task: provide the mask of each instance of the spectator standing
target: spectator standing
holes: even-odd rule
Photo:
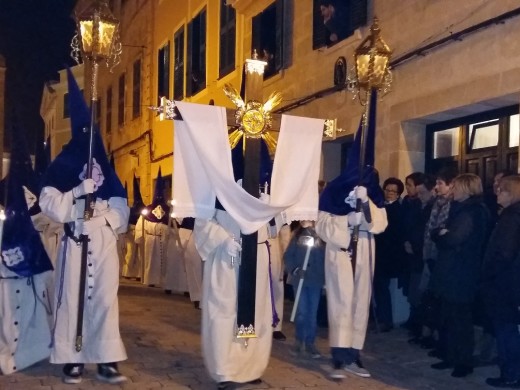
[[[520,239],[520,177],[516,175],[502,178],[497,189],[497,201],[503,209],[490,238],[484,259],[481,285],[483,297],[487,311],[493,322],[497,347],[500,376],[495,378],[489,378],[485,381],[489,386],[504,388],[520,388],[520,313],[518,309],[520,305]]]
[[[481,180],[476,174],[466,173],[458,176],[451,182],[453,199],[448,218],[443,225],[431,231],[431,237],[438,249],[438,254],[431,278],[431,288],[435,296],[440,299],[440,314],[439,345],[443,360],[431,366],[436,369],[454,368],[451,376],[456,377],[465,377],[473,372],[473,354],[474,344],[473,317],[472,313],[478,285],[483,251],[487,240],[489,219],[489,212],[483,201]]]
[[[392,304],[390,290],[390,283],[391,279],[396,278],[405,271],[405,258],[403,242],[404,232],[402,209],[400,201],[400,197],[404,190],[404,186],[400,179],[392,177],[385,180],[383,184],[383,189],[385,200],[385,208],[388,221],[388,225],[385,231],[375,236],[376,250],[376,257],[374,279],[374,296],[377,318],[378,330],[382,332],[389,332],[393,327]]]
[[[295,318],[295,345],[292,351],[293,355],[298,356],[306,356],[312,358],[319,358],[322,356],[315,346],[315,342],[317,327],[317,312],[322,289],[325,283],[324,266],[324,244],[317,235],[314,230],[312,221],[302,221],[299,227],[292,238],[288,248],[285,253],[284,258],[286,272],[292,276],[289,283],[293,286],[295,296],[300,279],[303,278],[303,283]],[[307,251],[310,251],[308,260],[307,269],[303,272],[303,266]],[[313,239],[311,248],[303,239]]]

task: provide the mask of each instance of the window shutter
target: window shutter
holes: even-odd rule
[[[319,0],[314,0],[313,11],[313,44],[312,48],[315,50],[322,47],[327,46],[327,31],[322,18],[319,4]]]
[[[199,38],[199,67],[198,71],[199,75],[198,92],[206,87],[206,10],[203,10],[199,15],[199,21],[200,25],[199,30],[200,31]]]
[[[277,72],[282,68],[284,51],[283,50],[284,46],[283,47],[284,38],[283,29],[283,25],[284,17],[283,19],[284,11],[284,0],[276,0],[276,42],[274,60],[274,70]]]
[[[175,35],[174,62],[174,100],[182,100],[184,96],[183,92],[184,86],[184,26],[177,31]]]
[[[193,20],[188,25],[188,32],[187,49],[186,64],[187,62],[186,83],[186,96],[192,96],[192,64],[193,36]]]

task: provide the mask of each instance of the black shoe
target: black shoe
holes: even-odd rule
[[[520,380],[508,380],[504,378],[500,377],[496,378],[487,378],[485,383],[493,387],[501,388],[505,388],[520,389]]]
[[[65,364],[63,371],[64,376],[63,378],[63,382],[69,384],[77,384],[81,383],[84,366],[84,364],[76,363],[68,363],[70,364]]]
[[[168,289],[164,290],[164,293],[168,295],[171,295],[172,294],[172,290]]]
[[[442,354],[438,349],[435,349],[431,350],[426,354],[430,357],[434,357],[442,360]]]
[[[200,301],[195,301],[193,302],[195,309],[201,310],[199,309],[201,309],[200,306]]]
[[[420,346],[425,349],[431,349],[435,348],[436,344],[435,339],[434,341],[433,337],[423,337],[420,343]]]
[[[430,367],[437,370],[441,370],[448,369],[453,367],[452,365],[445,361],[442,361],[431,365]]]
[[[418,336],[416,337],[414,337],[408,340],[408,343],[413,344],[420,345],[422,343],[423,339],[422,337]]]
[[[458,378],[462,378],[467,376],[468,375],[473,373],[473,368],[468,366],[455,366],[455,367],[452,373],[451,374],[452,377]]]
[[[104,363],[102,364],[98,364],[98,371],[96,377],[100,381],[111,384],[117,384],[122,383],[127,381],[127,378],[118,371],[116,363]]]
[[[148,284],[148,287],[155,287],[155,284]]]
[[[393,329],[393,325],[389,324],[383,324],[379,327],[379,331],[382,333],[386,333],[389,332]]]
[[[237,385],[237,383],[230,381],[222,381],[224,382],[219,382],[217,385],[217,390],[228,390],[235,389]]]
[[[280,341],[285,341],[286,339],[286,337],[283,332],[279,331],[274,331],[273,334],[273,339]]]
[[[262,383],[262,382],[261,378],[256,378],[258,379],[255,379],[251,381],[247,382],[247,384],[256,385],[257,385],[261,383]]]

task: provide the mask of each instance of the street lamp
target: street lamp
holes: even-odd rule
[[[89,60],[91,65],[91,101],[90,108],[91,112],[89,132],[89,147],[86,177],[92,179],[95,123],[98,97],[97,84],[99,62],[105,60],[108,66],[112,62],[112,68],[118,63],[121,52],[121,43],[115,43],[119,22],[113,17],[105,0],[94,0],[82,14],[75,16],[78,30],[71,43],[72,51],[71,56],[79,63],[80,54]],[[77,352],[82,350],[82,341],[84,309],[84,301],[86,285],[86,275],[89,237],[83,234],[80,236],[82,246],[80,272],[77,321],[75,348]],[[92,194],[87,194],[85,200],[84,219],[89,220],[93,215]]]
[[[361,105],[365,106],[369,104],[371,93],[375,90],[382,93],[381,97],[388,93],[390,89],[392,81],[392,74],[389,67],[390,59],[392,51],[380,36],[379,19],[375,17],[372,25],[370,29],[370,33],[355,50],[354,57],[354,65],[349,78],[349,88],[359,99]]]
[[[390,91],[392,76],[389,66],[392,51],[380,36],[379,20],[375,16],[373,23],[370,29],[370,33],[355,50],[354,56],[355,64],[348,79],[348,88],[365,108],[363,116],[360,136],[359,177],[359,184],[361,184],[365,170],[366,136],[369,125],[369,117],[372,94],[375,92],[382,93],[378,96],[382,97]],[[351,240],[351,256],[353,273],[354,275],[357,255],[357,244],[359,237],[359,225],[354,227]],[[359,198],[356,203],[356,212],[360,212],[363,207]]]

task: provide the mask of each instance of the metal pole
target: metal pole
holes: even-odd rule
[[[307,248],[304,260],[302,267],[302,273],[300,276],[294,303],[290,319],[291,322],[294,322],[295,317],[300,298],[302,288],[305,276],[305,273],[307,269],[311,250],[314,244],[314,238],[311,236],[306,236],[306,242]]]
[[[77,320],[76,333],[76,338],[75,347],[77,352],[82,351],[82,338],[85,295],[87,266],[89,237],[83,234],[80,236],[82,244],[80,271]],[[94,143],[95,121],[97,114],[97,80],[99,64],[93,58],[92,79],[91,113],[89,133],[89,148],[87,164],[87,174],[86,178],[92,179],[93,157]],[[93,210],[92,203],[94,201],[92,194],[87,194],[85,199],[84,220],[87,221],[92,217]]]
[[[361,139],[360,146],[360,153],[358,173],[359,172],[358,184],[362,183],[363,176],[365,168],[366,139],[366,135],[368,128],[371,97],[372,91],[370,87],[367,89],[365,110],[363,117],[361,131],[360,135]],[[355,274],[359,236],[359,225],[353,227],[353,231],[351,237],[351,260],[353,276],[355,279]],[[357,199],[356,204],[356,213],[361,212],[362,208],[361,200]]]

